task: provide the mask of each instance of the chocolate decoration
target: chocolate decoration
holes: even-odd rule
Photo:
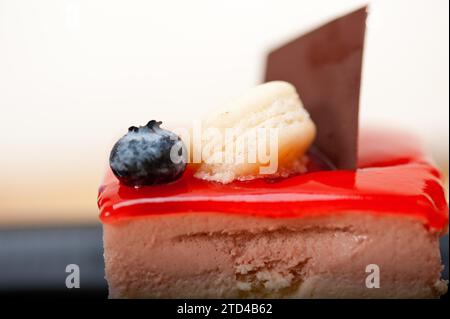
[[[296,88],[305,107],[310,114],[317,127],[316,147],[330,159],[338,169],[357,169],[358,116],[360,85],[367,7],[362,8],[328,23],[271,52],[268,56],[267,60],[265,81],[283,80],[292,83]]]

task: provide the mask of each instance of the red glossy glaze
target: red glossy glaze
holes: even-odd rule
[[[397,214],[413,216],[421,219],[427,227],[439,230],[445,229],[448,221],[448,208],[439,173],[423,154],[413,138],[401,134],[367,132],[361,136],[359,146],[359,168],[355,171],[330,171],[318,170],[317,165],[312,164],[309,173],[278,180],[257,180],[233,183],[225,185],[199,180],[193,177],[193,168],[188,168],[181,179],[169,184],[136,189],[122,185],[109,170],[99,191],[98,205],[101,211],[100,219],[104,222],[111,222],[136,216],[183,212],[200,212],[217,211],[225,213],[258,215],[272,217],[293,217],[323,214],[335,214],[345,211],[368,211],[381,214]]]

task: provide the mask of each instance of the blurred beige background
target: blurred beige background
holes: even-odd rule
[[[420,135],[443,170],[448,171],[449,117],[449,4],[448,0],[418,1],[405,0],[343,1],[328,0],[312,1],[298,0],[156,1],[61,0],[44,1],[0,0],[0,224],[32,223],[88,222],[97,221],[96,195],[98,186],[106,167],[110,148],[116,139],[125,133],[128,126],[146,123],[150,118],[170,123],[189,122],[260,81],[262,77],[265,53],[270,49],[325,21],[369,3],[370,9],[366,42],[361,101],[361,126],[377,123],[403,127]]]

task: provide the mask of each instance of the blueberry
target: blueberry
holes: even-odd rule
[[[160,128],[161,123],[153,120],[146,125],[138,127],[133,126],[129,128],[128,133],[121,138],[114,146],[111,152],[109,160],[112,171],[123,184],[130,186],[140,186],[167,183],[180,178],[186,167],[187,157],[186,149],[179,136],[167,130]]]

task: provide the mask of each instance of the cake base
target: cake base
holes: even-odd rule
[[[441,266],[439,247],[439,233],[427,230],[418,219],[392,214],[372,214],[365,212],[354,212],[307,218],[274,218],[216,213],[194,213],[190,212],[140,217],[104,224],[104,241],[106,273],[110,298],[435,298],[447,292],[447,284],[440,280]],[[379,271],[379,288],[367,288],[367,281],[376,273],[366,272],[368,265],[376,265]]]

